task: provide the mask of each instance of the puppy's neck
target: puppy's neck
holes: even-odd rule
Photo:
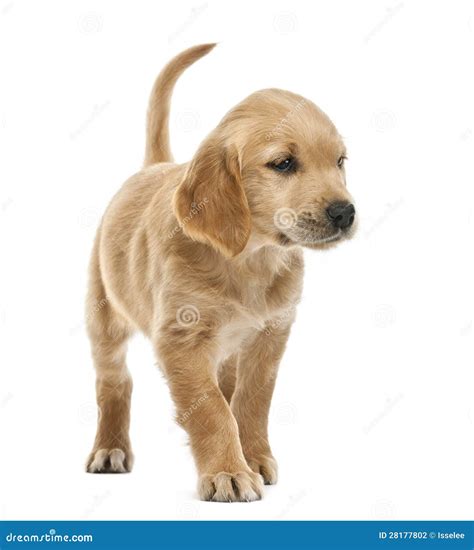
[[[268,237],[252,232],[248,242],[243,251],[236,257],[232,261],[234,265],[246,268],[279,272],[287,262],[289,257],[294,254],[295,250],[290,248],[285,248],[277,244]]]

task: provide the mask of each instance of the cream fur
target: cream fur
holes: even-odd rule
[[[145,167],[125,183],[106,210],[92,252],[87,310],[88,329],[97,376],[97,397],[100,410],[96,440],[86,466],[89,472],[123,472],[132,470],[133,457],[128,433],[132,384],[125,362],[127,340],[135,330],[149,336],[176,405],[178,423],[188,432],[199,476],[199,497],[209,501],[250,501],[262,498],[262,484],[277,482],[277,466],[268,441],[267,426],[269,409],[278,368],[302,290],[303,268],[302,246],[324,249],[354,233],[335,233],[324,211],[331,202],[349,200],[343,169],[337,167],[337,159],[346,153],[341,138],[328,117],[311,102],[289,92],[274,89],[257,92],[232,109],[204,141],[189,164],[173,164],[167,135],[171,92],[180,73],[215,46],[211,44],[191,48],[173,59],[159,76],[152,91],[148,119]],[[268,164],[289,155],[297,156],[300,170],[293,174],[279,174]]]

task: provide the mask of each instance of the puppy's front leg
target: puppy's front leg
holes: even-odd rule
[[[188,433],[199,476],[198,492],[201,499],[225,502],[230,501],[253,501],[261,498],[263,485],[261,478],[248,467],[240,443],[237,423],[226,400],[218,386],[209,350],[212,346],[206,338],[201,345],[195,343],[203,340],[202,335],[197,334],[180,338],[184,334],[172,328],[162,331],[156,345],[157,354],[167,378],[177,411],[177,421]]]
[[[279,363],[284,351],[289,334],[290,326],[284,327],[270,327],[258,333],[255,337],[241,353],[238,367],[236,387],[231,402],[231,408],[238,424],[241,443],[247,462],[252,469],[263,477],[265,484],[276,484],[278,475],[277,464],[273,456],[268,439],[268,417]]]

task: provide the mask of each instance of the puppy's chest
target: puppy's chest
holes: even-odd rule
[[[269,325],[276,319],[283,318],[288,307],[286,300],[282,303],[276,303],[269,287],[250,282],[240,289],[239,300],[232,300],[229,304],[229,310],[230,314],[226,323],[222,325],[218,332],[217,338],[218,352],[218,362],[222,362],[231,355],[237,353],[260,332],[264,332]]]
[[[239,325],[246,324],[255,327],[262,327],[275,316],[279,315],[280,311],[285,308],[291,296],[282,296],[279,291],[280,283],[279,279],[267,282],[257,277],[249,277],[245,280],[240,279],[237,289],[232,295],[231,305],[235,324]]]

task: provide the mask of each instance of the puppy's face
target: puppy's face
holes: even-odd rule
[[[355,230],[355,209],[350,195],[347,191],[344,164],[346,157],[346,150],[342,140],[329,118],[312,103],[298,96],[277,90],[267,90],[250,96],[250,111],[264,113],[259,116],[255,115],[249,125],[251,130],[241,144],[241,175],[255,231],[282,246],[300,245],[312,248],[326,248],[352,236]]]
[[[185,231],[191,238],[210,244],[227,256],[235,256],[244,249],[252,233],[262,242],[287,247],[297,245],[312,248],[326,248],[353,235],[355,226],[355,209],[346,187],[344,165],[346,151],[341,138],[329,118],[313,104],[300,96],[281,90],[264,90],[251,95],[226,115],[219,125],[203,143],[189,165],[182,182],[175,195],[175,212]],[[199,214],[184,225],[193,204],[206,204]]]

